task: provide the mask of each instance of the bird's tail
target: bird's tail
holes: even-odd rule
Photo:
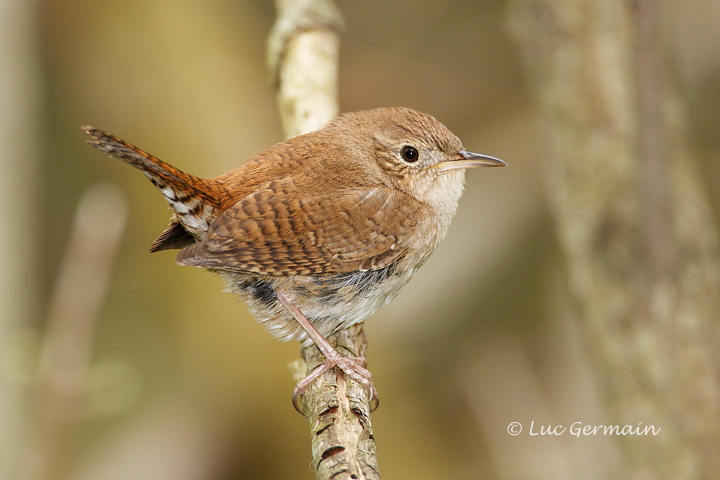
[[[125,141],[108,133],[90,126],[83,126],[83,130],[94,138],[87,142],[96,148],[141,170],[162,193],[176,215],[169,226],[150,248],[150,252],[171,248],[181,248],[199,238],[203,237],[211,221],[217,215],[219,195],[215,191],[217,186],[214,182],[184,172],[168,164]]]

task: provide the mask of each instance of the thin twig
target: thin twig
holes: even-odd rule
[[[291,137],[321,128],[338,115],[337,86],[337,67],[340,42],[338,32],[342,27],[342,17],[331,0],[276,0],[278,17],[268,41],[268,61],[275,83],[277,97],[286,136]],[[316,380],[302,396],[300,404],[311,430],[313,462],[318,479],[379,479],[375,447],[370,418],[370,394],[363,386],[345,378],[338,369],[331,369]],[[328,339],[341,354],[364,359],[366,341],[361,324],[333,334]],[[304,374],[309,373],[324,361],[324,357],[314,345],[302,348],[301,354],[305,362]]]
[[[276,0],[278,16],[268,40],[268,62],[273,78],[284,130],[288,138],[319,129],[338,115],[337,83],[338,60],[340,41],[338,33],[342,28],[343,22],[339,12],[331,0]]]

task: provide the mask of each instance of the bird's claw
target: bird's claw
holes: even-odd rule
[[[294,390],[292,397],[292,402],[294,407],[299,413],[304,414],[299,405],[299,399],[313,382],[323,374],[334,367],[338,367],[346,376],[362,385],[368,389],[371,395],[371,403],[370,410],[371,412],[377,409],[379,405],[379,396],[372,379],[372,374],[363,365],[365,362],[364,358],[358,358],[346,357],[338,354],[337,357],[333,356],[326,358],[325,362],[317,367],[309,374],[298,382]]]

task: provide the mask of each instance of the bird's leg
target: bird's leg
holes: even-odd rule
[[[378,396],[372,380],[372,374],[359,363],[363,360],[341,355],[311,323],[298,307],[291,302],[280,292],[276,291],[276,295],[280,303],[295,319],[310,337],[326,359],[324,363],[316,368],[309,374],[298,382],[293,393],[293,404],[298,412],[303,413],[299,407],[297,401],[311,383],[324,373],[337,366],[349,377],[361,384],[370,390],[376,409],[378,402]]]

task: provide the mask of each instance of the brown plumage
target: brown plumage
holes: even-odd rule
[[[212,179],[203,179],[180,171],[120,139],[92,127],[83,127],[94,139],[90,144],[140,169],[159,188],[174,211],[170,224],[151,246],[150,251],[178,249],[177,263],[207,268],[225,276],[231,289],[246,301],[255,315],[273,334],[281,338],[320,342],[316,335],[324,336],[363,320],[394,297],[432,253],[446,233],[464,187],[464,168],[505,165],[498,159],[465,151],[460,140],[432,116],[406,108],[385,108],[345,114],[321,130],[284,141],[260,153],[237,168]]]

